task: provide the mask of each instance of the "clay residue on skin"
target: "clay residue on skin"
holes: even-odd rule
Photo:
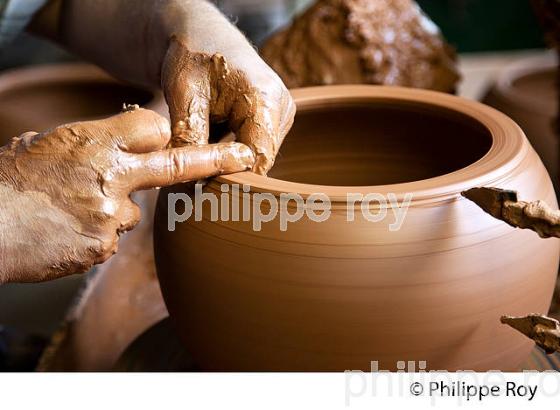
[[[560,211],[553,210],[543,201],[526,202],[517,200],[517,192],[493,188],[484,188],[473,188],[462,193],[463,196],[474,202],[486,212],[496,218],[505,222],[514,227],[533,230],[542,238],[556,237],[560,237]]]
[[[362,83],[405,86],[453,92],[459,79],[454,52],[444,40],[435,24],[422,12],[416,3],[410,0],[319,0],[303,14],[295,19],[291,26],[273,36],[264,46],[261,55],[277,72],[289,88],[318,85]]]
[[[83,248],[97,249],[101,246],[100,240],[90,237],[80,237],[81,225],[79,220],[53,204],[48,195],[36,191],[20,192],[9,186],[0,184],[0,197],[2,201],[0,208],[0,283],[22,281],[33,274],[33,281],[42,281],[56,278],[60,271],[75,272],[84,272],[91,264],[90,257],[86,257],[80,253]],[[82,247],[78,248],[71,240],[82,241]]]
[[[87,283],[78,303],[71,309],[64,324],[54,335],[50,345],[43,354],[38,370],[43,371],[110,371],[121,354],[132,341],[148,328],[168,315],[160,290],[155,270],[153,247],[153,218],[144,218],[135,229],[122,238],[117,255],[98,268]],[[154,190],[135,193],[134,199],[142,209],[142,215],[153,215],[158,192]]]
[[[282,141],[292,124],[295,111],[295,106],[287,90],[283,95],[269,95],[254,87],[252,83],[243,71],[231,67],[225,57],[219,53],[211,54],[190,51],[186,40],[174,37],[166,57],[162,73],[163,88],[170,108],[172,127],[171,145],[175,147],[190,145],[203,145],[208,143],[210,123],[227,122],[239,141],[250,147],[256,155],[256,162],[253,171],[264,175],[271,168]],[[276,89],[282,90],[283,86]]]
[[[2,202],[0,206],[3,221],[0,233],[0,283],[10,281],[40,281],[85,271],[94,264],[103,262],[116,252],[119,235],[133,228],[140,220],[140,209],[129,197],[133,191],[200,179],[223,173],[244,171],[254,165],[254,156],[249,148],[239,143],[216,144],[199,147],[165,149],[170,139],[169,123],[165,118],[151,111],[133,107],[123,113],[104,120],[67,124],[39,134],[30,132],[13,139],[10,145],[0,148],[0,182]]]
[[[200,0],[135,1],[132,8],[130,0],[81,0],[77,1],[64,1],[60,8],[59,21],[54,24],[39,24],[47,18],[41,13],[35,27],[40,27],[72,51],[97,64],[116,77],[133,84],[162,88],[169,106],[172,123],[173,146],[192,145],[204,145],[208,139],[209,123],[214,122],[228,122],[238,141],[249,146],[257,157],[253,170],[264,175],[271,167],[284,137],[290,128],[295,114],[295,105],[287,89],[279,77],[260,57],[254,48],[243,35],[210,1]]]
[[[551,354],[556,352],[560,352],[560,322],[556,320],[542,315],[532,314],[525,317],[518,317],[504,316],[501,318],[501,322],[510,326],[534,341],[540,347],[547,353]]]

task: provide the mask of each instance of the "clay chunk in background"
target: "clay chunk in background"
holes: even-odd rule
[[[456,67],[454,50],[444,40],[437,26],[426,16],[415,2],[407,0],[319,0],[300,16],[296,17],[291,25],[271,37],[261,50],[262,57],[280,76],[289,88],[339,84],[370,84],[393,85],[429,89],[446,92],[454,92],[460,76]]]

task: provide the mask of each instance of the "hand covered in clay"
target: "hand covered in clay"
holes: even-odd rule
[[[12,140],[11,144],[0,149],[0,282],[16,281],[27,282],[53,279],[68,274],[86,271],[94,264],[103,262],[116,252],[119,235],[131,229],[140,221],[140,209],[129,197],[132,191],[201,179],[221,173],[236,172],[252,168],[255,156],[248,147],[239,143],[229,143],[192,147],[165,149],[171,137],[168,121],[154,112],[132,107],[128,111],[104,120],[68,124],[40,134],[29,132]]]
[[[34,23],[35,31],[51,36],[72,50],[103,67],[116,76],[126,81],[163,88],[170,110],[173,146],[202,145],[208,143],[210,123],[226,122],[236,135],[236,139],[252,148],[256,156],[255,171],[263,175],[270,169],[283,139],[291,127],[295,113],[295,106],[288,91],[279,77],[260,57],[243,35],[207,0],[146,0],[134,2],[127,0],[51,0],[51,5],[40,14]]]

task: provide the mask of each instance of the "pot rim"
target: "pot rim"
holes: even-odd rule
[[[245,184],[251,186],[251,192],[266,192],[278,196],[282,193],[297,193],[304,197],[317,193],[326,194],[332,202],[347,202],[347,193],[363,194],[374,193],[385,195],[393,193],[400,202],[408,194],[412,194],[412,203],[430,203],[450,200],[459,197],[461,192],[473,187],[486,186],[497,186],[519,165],[531,148],[521,128],[512,120],[504,114],[484,104],[440,92],[390,86],[360,85],[336,85],[295,89],[290,90],[298,108],[327,106],[339,103],[389,102],[410,104],[438,110],[453,111],[475,120],[487,130],[492,139],[491,147],[484,156],[468,166],[450,173],[423,180],[394,184],[366,186],[334,186],[316,185],[285,181],[256,174],[250,171],[216,177],[208,184],[215,189],[219,189],[218,184]]]
[[[68,62],[66,63],[54,63],[42,64],[10,69],[2,72],[0,76],[0,92],[4,92],[12,89],[16,89],[21,86],[29,86],[38,83],[44,84],[49,82],[66,83],[71,83],[77,81],[112,82],[117,83],[118,81],[113,78],[99,67],[88,63],[76,62]]]
[[[543,99],[521,91],[513,85],[516,81],[530,75],[540,74],[550,72],[556,73],[558,66],[557,58],[555,53],[548,53],[543,55],[528,57],[513,63],[508,66],[500,73],[493,90],[498,97],[505,100],[510,104],[540,114],[538,115],[556,116],[556,106],[549,104]],[[551,86],[556,86],[556,84],[551,84]]]
[[[48,63],[14,68],[3,71],[0,75],[0,94],[21,87],[28,87],[37,84],[47,84],[52,83],[63,84],[74,83],[78,81],[106,84],[119,84],[140,90],[152,94],[152,98],[143,107],[154,110],[168,118],[167,107],[164,103],[165,109],[161,107],[163,99],[163,94],[161,90],[148,87],[138,86],[122,82],[115,78],[98,66],[87,62],[63,62],[61,63]],[[123,103],[135,103],[131,101],[123,101]]]

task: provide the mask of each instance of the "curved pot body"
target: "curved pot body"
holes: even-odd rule
[[[559,174],[559,155],[560,149],[555,131],[555,123],[558,112],[557,79],[558,62],[554,53],[548,55],[524,59],[509,66],[501,73],[495,84],[484,99],[485,103],[501,111],[513,119],[523,130],[539,155],[550,174],[557,191]]]
[[[460,196],[461,191],[479,185],[519,190],[522,200],[542,199],[556,205],[555,194],[544,166],[516,124],[501,113],[480,104],[440,93],[392,87],[360,86],[337,86],[293,90],[298,106],[296,122],[268,179],[249,172],[216,178],[204,186],[204,193],[220,195],[232,203],[233,186],[246,184],[251,198],[243,206],[266,215],[274,207],[254,194],[266,193],[277,199],[284,193],[296,193],[306,200],[314,193],[323,193],[330,201],[331,214],[322,223],[305,216],[281,230],[280,213],[255,231],[255,211],[249,221],[233,221],[233,206],[227,219],[222,209],[216,220],[210,199],[197,204],[191,187],[184,185],[162,190],[156,213],[155,240],[156,263],[164,297],[172,318],[195,362],[204,370],[305,371],[369,370],[372,361],[377,361],[380,369],[396,369],[398,361],[426,361],[427,369],[515,370],[534,344],[500,323],[500,316],[548,312],[559,262],[559,242],[555,239],[541,240],[535,233],[512,228],[482,212],[477,206]],[[185,192],[200,212],[168,229],[171,216],[185,212]],[[412,195],[403,224],[397,226],[390,197],[401,205]],[[288,212],[297,213],[296,204],[286,200]],[[362,200],[348,201],[348,194],[364,196]]]

